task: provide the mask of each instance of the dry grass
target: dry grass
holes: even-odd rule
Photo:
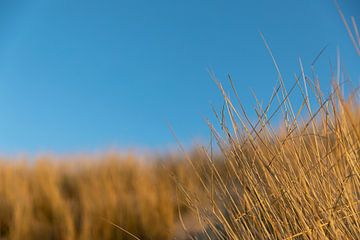
[[[213,239],[359,239],[360,233],[360,115],[357,89],[350,90],[346,99],[342,93],[344,82],[334,76],[333,87],[329,95],[322,95],[319,82],[314,73],[306,74],[300,61],[301,71],[289,91],[285,87],[279,71],[279,83],[267,106],[257,104],[255,111],[258,117],[257,121],[251,121],[242,105],[234,87],[234,93],[231,99],[219,82],[215,80],[225,99],[224,108],[218,115],[219,127],[209,124],[224,159],[221,166],[215,164],[209,152],[204,152],[208,157],[207,165],[200,170],[195,170],[201,175],[200,179],[209,183],[203,183],[201,192],[207,195],[206,205],[203,201],[196,201],[196,192],[188,198],[189,207],[197,214],[203,226],[202,238]],[[289,100],[293,94],[299,96],[302,103],[297,111]],[[281,113],[281,128],[272,127],[273,119]],[[274,103],[277,98],[279,104],[274,107]]]
[[[220,168],[215,164],[209,152],[204,152],[208,157],[207,165],[200,170],[193,168],[203,175],[198,178],[211,181],[202,185],[202,192],[207,194],[207,204],[196,200],[196,192],[188,200],[189,207],[196,213],[203,226],[202,238],[215,239],[360,239],[360,125],[359,94],[357,88],[353,88],[348,84],[349,90],[344,94],[344,83],[339,65],[333,76],[333,87],[328,95],[323,95],[314,67],[318,55],[310,67],[310,74],[306,73],[300,60],[300,73],[291,87],[286,89],[281,73],[268,45],[264,39],[265,44],[269,51],[278,72],[279,82],[268,104],[264,106],[258,102],[254,110],[258,117],[257,121],[251,121],[242,105],[231,78],[229,80],[233,89],[232,99],[215,77],[215,81],[224,96],[224,108],[218,115],[218,128],[209,123],[224,160]],[[356,50],[360,39],[354,18],[352,18],[352,31],[340,9],[338,9]],[[296,111],[290,100],[295,98],[300,99],[300,105]],[[276,118],[281,119],[279,128],[272,127]],[[278,105],[273,104],[278,99]]]
[[[177,218],[178,202],[181,208],[181,199],[176,199],[176,188],[173,183],[173,178],[184,179],[183,184],[189,186],[194,183],[189,176],[184,176],[192,170],[185,164],[176,161],[143,163],[130,156],[121,157],[115,153],[101,157],[97,160],[73,159],[72,162],[54,161],[50,158],[38,160],[34,163],[20,163],[1,161],[0,166],[0,233],[1,239],[105,239],[134,239],[129,233],[134,235],[141,239],[170,239],[174,234]]]

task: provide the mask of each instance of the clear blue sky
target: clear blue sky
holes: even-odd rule
[[[227,72],[232,74],[245,105],[251,107],[254,103],[251,97],[250,88],[266,101],[271,94],[277,75],[259,34],[261,30],[270,44],[287,82],[292,83],[294,73],[298,71],[298,57],[307,66],[323,46],[329,45],[319,62],[318,68],[323,75],[323,83],[328,85],[329,61],[335,62],[338,46],[345,66],[355,82],[359,80],[359,63],[332,0],[286,0],[228,1],[224,0],[192,1],[86,0],[2,0],[0,4],[0,153],[11,154],[22,152],[44,152],[67,153],[105,150],[110,147],[129,148],[163,149],[173,145],[174,141],[167,124],[172,125],[181,141],[188,146],[194,140],[206,140],[210,135],[203,118],[212,116],[210,102],[220,107],[221,99],[219,92],[210,78],[207,69],[212,69],[221,80],[225,80]],[[354,15],[360,20],[360,4],[357,0],[340,1],[346,15]]]

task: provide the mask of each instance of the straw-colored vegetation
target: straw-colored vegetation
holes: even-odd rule
[[[130,156],[122,157],[116,154],[109,154],[95,160],[91,158],[69,159],[65,161],[54,161],[50,158],[39,160],[34,163],[27,163],[1,162],[0,167],[0,239],[87,239],[133,239],[129,232],[141,239],[170,239],[174,234],[177,219],[178,205],[184,210],[181,206],[181,199],[176,197],[176,191],[172,178],[184,179],[183,183],[188,186],[194,183],[191,176],[184,177],[192,171],[184,164],[171,161],[147,163],[141,162]],[[170,176],[169,172],[175,173]]]
[[[218,128],[209,124],[224,159],[220,169],[215,163],[209,153],[207,166],[196,172],[207,173],[199,178],[205,180],[200,191],[206,193],[208,205],[196,200],[196,192],[188,196],[188,203],[192,210],[197,213],[203,225],[202,237],[212,239],[360,239],[360,128],[359,91],[343,78],[339,62],[331,80],[333,84],[329,94],[324,95],[320,88],[319,80],[315,71],[315,64],[319,56],[311,64],[309,74],[305,71],[301,61],[299,73],[291,87],[286,89],[282,76],[274,59],[274,64],[278,72],[279,82],[268,104],[264,106],[257,102],[255,109],[258,121],[251,121],[246,113],[230,77],[230,82],[233,87],[233,93],[231,97],[215,79],[225,99],[223,110],[218,115]],[[360,36],[354,19],[352,17],[352,28],[347,24],[344,15],[339,11],[358,54],[360,45]],[[279,114],[281,118],[280,128],[275,128],[271,125]],[[295,98],[299,99],[295,103],[301,102],[296,109],[290,100]],[[271,56],[272,52],[265,41]]]
[[[282,130],[274,130],[269,123],[268,112],[259,108],[259,120],[257,124],[246,122],[246,115],[240,116],[226,95],[226,105],[230,118],[232,131],[221,121],[222,135],[214,129],[214,134],[225,158],[221,169],[213,165],[210,156],[207,167],[202,171],[208,174],[201,179],[212,179],[209,184],[204,184],[202,192],[206,193],[209,204],[204,207],[204,202],[195,201],[196,193],[188,198],[190,207],[197,212],[204,223],[205,236],[211,239],[358,239],[360,235],[360,181],[359,177],[360,165],[360,116],[357,104],[353,98],[345,101],[340,94],[337,84],[328,98],[317,94],[318,105],[313,108],[305,95],[302,109],[309,112],[308,121],[303,120],[293,111],[290,103],[286,100],[288,93],[284,91],[285,98],[281,100],[286,116]],[[298,87],[306,94],[306,88]],[[306,77],[307,82],[312,80]]]

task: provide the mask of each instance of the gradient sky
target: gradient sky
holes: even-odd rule
[[[287,82],[292,83],[294,74],[299,68],[298,62],[300,56],[306,68],[324,45],[328,46],[317,66],[326,86],[329,82],[330,62],[335,63],[337,49],[339,47],[344,66],[356,83],[360,80],[359,60],[354,51],[333,2],[321,0],[282,0],[230,1],[222,0],[192,1],[88,0],[1,0],[0,8],[0,152],[5,154],[46,152],[65,153],[95,151],[116,147],[122,149],[132,148],[163,149],[173,146],[175,142],[168,127],[172,126],[183,143],[189,145],[195,140],[205,140],[209,138],[209,131],[203,119],[207,117],[213,119],[210,104],[221,105],[221,97],[215,85],[209,76],[208,69],[212,69],[221,81],[225,81],[227,72],[232,74],[245,105],[253,106],[250,90],[254,90],[259,98],[266,100],[271,95],[277,76],[270,57],[258,32],[263,32],[273,51]],[[360,4],[357,0],[340,1],[346,16],[354,15],[360,20]]]

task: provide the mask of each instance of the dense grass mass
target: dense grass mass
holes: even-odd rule
[[[144,163],[129,157],[121,157],[115,154],[102,156],[97,160],[84,160],[76,159],[71,163],[67,161],[54,161],[50,158],[39,160],[32,164],[8,162],[1,162],[0,167],[0,239],[133,239],[126,231],[130,232],[141,239],[170,239],[174,234],[178,202],[170,170],[179,178],[184,178],[185,171],[189,173],[184,164],[176,164],[175,168],[169,160],[165,166],[159,162]],[[191,182],[191,178],[186,177],[187,184]]]
[[[215,239],[360,239],[360,181],[359,177],[360,165],[360,107],[358,87],[354,88],[349,81],[345,81],[339,65],[336,71],[332,75],[332,87],[330,93],[326,95],[321,90],[318,76],[315,70],[315,64],[322,52],[314,60],[310,67],[309,75],[305,70],[300,59],[300,73],[295,76],[295,81],[290,88],[286,88],[281,73],[268,45],[264,39],[278,73],[278,84],[267,105],[263,105],[256,100],[255,112],[258,117],[256,121],[250,120],[229,76],[234,96],[230,96],[220,83],[215,79],[224,97],[224,108],[220,113],[216,113],[219,128],[209,124],[223,157],[221,167],[213,161],[212,154],[207,154],[208,158],[207,165],[195,170],[199,175],[203,193],[207,195],[207,204],[196,200],[196,193],[187,198],[189,206],[197,214],[203,227],[202,238]],[[360,57],[360,36],[354,17],[349,24],[337,4],[338,10],[357,53]],[[302,101],[296,109],[290,100],[294,96]],[[280,113],[280,128],[275,128],[271,125]],[[276,108],[270,108],[277,100]]]
[[[204,235],[211,239],[357,239],[360,235],[360,187],[359,176],[360,166],[359,162],[360,154],[360,116],[354,93],[346,102],[340,92],[337,84],[329,97],[323,97],[314,83],[314,91],[318,104],[310,104],[308,96],[304,95],[304,102],[297,114],[292,111],[291,103],[286,100],[289,93],[284,90],[284,98],[280,101],[286,117],[280,130],[274,130],[270,125],[267,112],[259,106],[259,118],[257,124],[247,120],[246,113],[240,115],[230,101],[228,96],[224,95],[230,120],[231,131],[221,119],[222,132],[212,129],[224,156],[223,165],[221,170],[213,164],[210,157],[206,168],[202,172],[207,173],[206,179],[211,178],[210,185],[203,183],[203,189],[210,204],[204,207],[204,203],[190,200],[189,205],[197,212],[207,228]],[[309,117],[302,119],[298,116],[304,109]],[[299,89],[305,94],[307,86],[298,85]],[[308,84],[312,85],[312,80],[304,75]]]

